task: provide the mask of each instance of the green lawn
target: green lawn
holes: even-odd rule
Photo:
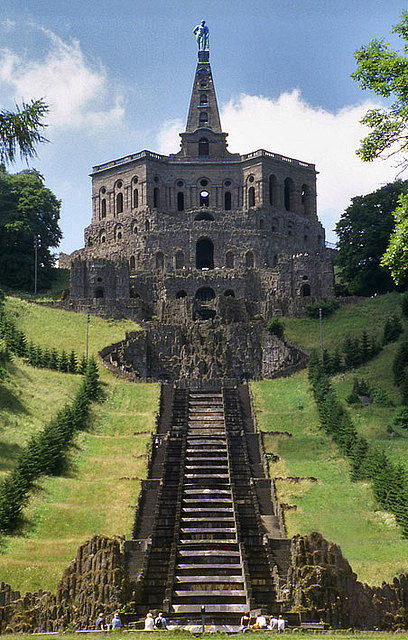
[[[61,477],[46,477],[39,482],[25,514],[26,526],[23,534],[4,538],[0,559],[0,581],[4,581],[23,592],[44,589],[54,590],[62,572],[75,555],[78,546],[95,534],[130,536],[141,482],[146,473],[147,454],[152,433],[155,429],[155,416],[158,406],[159,384],[135,384],[115,378],[100,366],[106,398],[104,403],[94,405],[91,430],[77,436],[69,473]],[[4,474],[13,467],[20,451],[30,436],[39,430],[74,394],[82,378],[77,376],[29,367],[20,358],[14,358],[9,377],[0,387],[0,473]],[[40,306],[20,300],[7,298],[7,308],[15,314],[17,326],[25,331],[27,338],[50,348],[56,347],[83,353],[86,316]],[[136,330],[138,326],[129,321],[114,322],[92,317],[90,331],[90,353],[95,353],[104,346],[123,338],[126,330]]]
[[[269,463],[271,477],[284,478],[276,482],[278,495],[282,502],[297,507],[286,512],[286,521],[289,536],[299,533],[307,534],[314,530],[320,531],[326,538],[340,545],[342,551],[361,581],[379,585],[383,580],[390,581],[397,574],[408,569],[408,541],[401,538],[393,516],[379,509],[374,500],[370,486],[366,483],[352,483],[349,477],[347,461],[339,456],[337,448],[318,426],[318,416],[308,384],[306,371],[302,371],[288,378],[251,383],[259,427],[263,432],[266,452],[279,456],[279,461]],[[267,435],[275,430],[291,433],[292,437],[285,435]]]

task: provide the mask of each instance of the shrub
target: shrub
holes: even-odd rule
[[[306,311],[307,315],[311,318],[319,318],[319,309],[323,310],[322,311],[322,316],[326,317],[330,315],[336,311],[339,307],[339,302],[333,298],[331,298],[325,301],[318,301],[312,304],[306,306]]]
[[[271,318],[266,324],[266,330],[271,334],[276,336],[281,339],[283,337],[284,333],[284,324],[277,318]]]
[[[399,427],[404,429],[408,429],[408,406],[404,406],[397,409],[396,409],[394,413],[392,422],[392,426]]]

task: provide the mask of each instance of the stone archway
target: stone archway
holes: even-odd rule
[[[197,290],[195,295],[195,299],[203,302],[207,302],[212,300],[215,298],[215,294],[214,290],[210,287],[202,287]]]
[[[214,246],[212,241],[208,238],[202,238],[197,241],[196,248],[196,269],[214,269]]]

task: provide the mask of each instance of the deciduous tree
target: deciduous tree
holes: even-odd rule
[[[60,209],[60,202],[52,192],[45,186],[43,177],[35,170],[26,170],[16,174],[8,174],[3,166],[0,170],[0,284],[13,288],[32,289],[34,278],[34,241],[38,238],[38,286],[47,286],[51,280],[54,258],[50,249],[58,246],[62,235],[59,225]]]
[[[383,293],[396,287],[387,269],[381,265],[381,259],[387,247],[394,225],[393,212],[397,205],[400,194],[408,191],[408,181],[397,180],[365,196],[358,196],[352,199],[352,204],[345,210],[336,226],[336,232],[338,236],[338,255],[337,262],[342,271],[342,276],[351,292],[358,295],[371,295],[375,293]]]

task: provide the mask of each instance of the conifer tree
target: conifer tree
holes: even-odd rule
[[[68,357],[65,351],[66,350],[62,350],[59,356],[58,361],[58,370],[62,372],[68,372],[68,368],[69,364]]]

